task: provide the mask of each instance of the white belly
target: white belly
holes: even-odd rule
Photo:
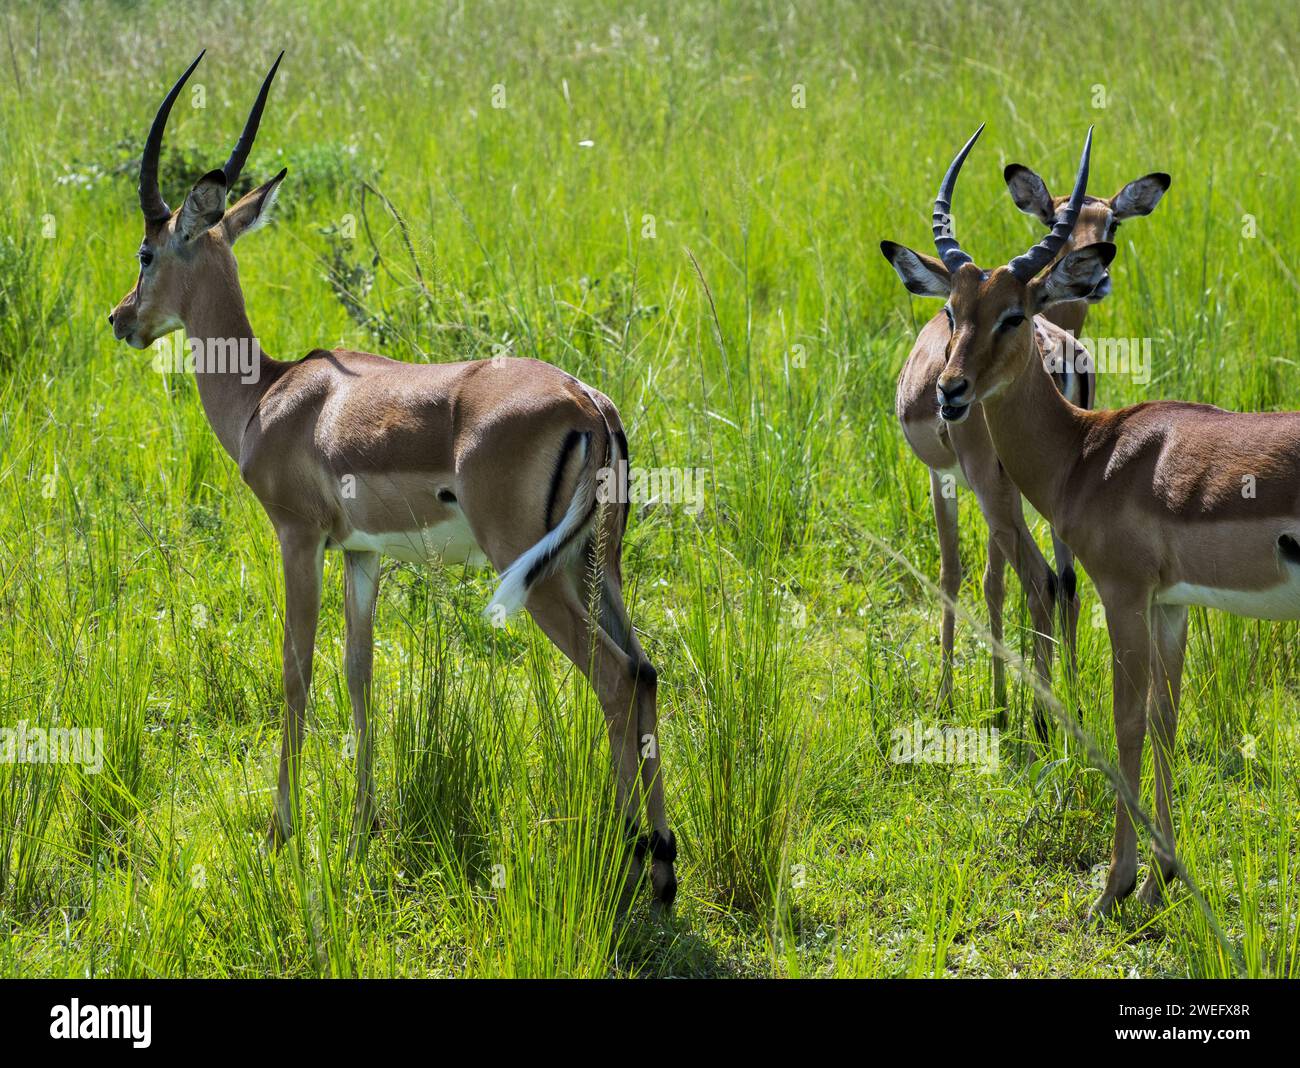
[[[1277,620],[1300,619],[1300,569],[1284,564],[1284,580],[1273,587],[1259,590],[1239,590],[1179,583],[1156,593],[1156,603],[1174,605],[1198,605],[1218,609],[1243,617]]]
[[[355,530],[340,543],[342,549],[356,551],[374,551],[409,563],[426,564],[430,563],[483,565],[488,561],[475,541],[465,517],[458,513],[456,517],[428,527],[405,531],[368,532]]]

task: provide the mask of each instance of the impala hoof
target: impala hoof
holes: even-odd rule
[[[654,906],[657,911],[666,912],[671,908],[676,896],[678,884],[674,867],[677,857],[677,848],[674,833],[669,829],[663,837],[655,830],[649,837],[649,850],[652,859],[651,878]]]
[[[1089,907],[1084,923],[1087,929],[1095,931],[1100,929],[1113,918],[1114,914],[1118,907],[1118,902],[1115,898],[1103,895]]]
[[[1094,904],[1090,907],[1085,921],[1087,926],[1094,929],[1098,928],[1105,922],[1115,916],[1121,901],[1132,893],[1136,886],[1136,876],[1123,883],[1123,889],[1119,891],[1112,890],[1115,879],[1108,879],[1107,887]]]
[[[656,863],[652,869],[652,882],[653,894],[651,906],[653,912],[659,915],[670,914],[676,896],[678,884],[672,865],[661,865]]]
[[[1168,886],[1173,880],[1175,876],[1171,874],[1162,879],[1157,869],[1153,866],[1137,895],[1138,900],[1145,908],[1160,908],[1166,903]]]
[[[273,854],[279,851],[288,841],[292,834],[292,829],[286,828],[277,812],[270,819],[268,827],[263,839],[262,850],[264,854]]]

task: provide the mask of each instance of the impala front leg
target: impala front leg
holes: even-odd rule
[[[1053,528],[1052,537],[1057,575],[1059,579],[1058,606],[1060,615],[1061,643],[1066,653],[1065,662],[1068,677],[1072,684],[1078,679],[1077,641],[1078,625],[1081,603],[1077,590],[1077,577],[1073,553]]]
[[[1005,600],[1005,567],[1006,561],[996,536],[990,533],[987,545],[987,564],[984,577],[984,594],[989,617],[989,630],[993,645],[992,657],[994,703],[996,710],[996,726],[1000,729],[1005,728],[1007,716],[1007,696],[1005,676],[1006,663],[1001,654],[1004,639],[1003,612]]]
[[[955,606],[961,583],[961,566],[959,548],[958,503],[951,486],[941,472],[931,469],[930,474],[932,502],[940,549],[941,627],[941,674],[938,704],[945,709],[951,709],[952,701],[955,628]]]
[[[1151,907],[1160,903],[1165,886],[1175,875],[1174,828],[1171,807],[1173,785],[1172,768],[1187,631],[1188,611],[1185,606],[1157,606],[1153,609],[1152,678],[1150,729],[1152,734],[1155,775],[1156,818],[1160,833],[1169,847],[1167,851],[1156,845],[1152,867],[1139,893],[1139,901]]]
[[[298,766],[312,674],[312,662],[320,602],[324,543],[323,536],[295,531],[280,531],[280,541],[284,570],[286,603],[283,655],[283,674],[286,710],[275,808],[267,839],[273,847],[283,844],[293,834],[297,792]]]
[[[373,655],[373,624],[380,572],[380,558],[378,552],[345,552],[346,677],[353,717],[356,751],[356,791],[350,849],[354,853],[362,847],[376,820],[372,776],[373,742],[366,718],[371,690]]]
[[[1149,594],[1140,596],[1103,594],[1112,651],[1113,685],[1113,713],[1118,752],[1119,772],[1135,800],[1139,797],[1142,753],[1146,728],[1146,710],[1151,652]],[[1116,789],[1114,846],[1104,891],[1089,911],[1089,922],[1095,922],[1110,915],[1121,900],[1133,891],[1136,885],[1137,859],[1135,820],[1122,793]]]

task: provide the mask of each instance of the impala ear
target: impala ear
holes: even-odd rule
[[[1055,212],[1050,194],[1044,182],[1039,175],[1027,167],[1019,164],[1010,164],[1004,170],[1004,179],[1016,205],[1022,212],[1038,218],[1045,226],[1051,227],[1055,219]]]
[[[919,296],[947,298],[951,291],[951,275],[945,265],[937,259],[889,241],[882,241],[880,247],[883,254],[893,267],[910,293]]]
[[[219,169],[207,173],[198,181],[187,196],[178,216],[176,232],[182,241],[189,241],[222,220],[227,189],[224,173]]]
[[[1171,176],[1162,172],[1156,172],[1130,182],[1112,198],[1111,205],[1114,216],[1117,221],[1151,214],[1171,184]]]
[[[246,194],[226,213],[223,224],[227,239],[232,244],[244,234],[260,228],[269,220],[271,208],[278,193],[279,186],[287,173],[287,168],[282,170],[270,180]]]
[[[1066,301],[1086,299],[1094,291],[1106,276],[1106,271],[1116,252],[1116,246],[1108,242],[1098,242],[1073,251],[1064,256],[1042,277],[1029,285],[1029,301],[1034,315],[1056,304]]]

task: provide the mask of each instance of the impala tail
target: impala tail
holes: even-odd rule
[[[557,478],[566,465],[569,452],[574,448],[580,450],[583,468],[569,505],[560,522],[502,572],[499,584],[484,614],[498,626],[524,606],[530,590],[569,563],[587,545],[601,512],[602,470],[617,470],[622,456],[619,441],[622,435],[611,432],[607,417],[600,411],[604,424],[605,448],[599,457],[595,450],[592,431],[572,432],[563,451],[557,471]]]

